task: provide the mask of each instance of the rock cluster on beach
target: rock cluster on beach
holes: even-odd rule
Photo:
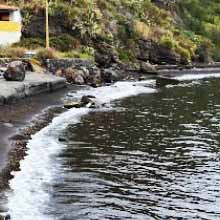
[[[65,77],[69,83],[81,85],[90,85],[94,87],[100,86],[104,83],[112,83],[120,80],[139,79],[141,75],[145,74],[153,75],[157,74],[156,68],[152,64],[143,61],[137,64],[132,66],[123,64],[119,62],[117,64],[116,59],[111,63],[109,59],[108,65],[102,65],[98,63],[103,61],[94,62],[89,60],[75,59],[51,59],[47,61],[47,69],[51,72],[57,76]]]
[[[25,68],[25,64],[21,61],[14,61],[10,63],[9,63],[5,72],[4,73],[4,78],[8,81],[24,81],[25,77],[26,70]]]

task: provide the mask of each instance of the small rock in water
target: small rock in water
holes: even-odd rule
[[[64,137],[60,137],[57,139],[61,142],[66,142],[67,140],[68,139]]]
[[[176,85],[180,83],[180,81],[176,79],[172,78],[164,77],[158,77],[156,80],[156,86],[158,87],[162,87],[168,85]]]
[[[89,108],[96,108],[96,106],[95,102],[91,102],[87,104],[86,107]]]
[[[4,219],[5,220],[11,220],[11,216],[8,214],[7,214]]]
[[[66,102],[68,103],[64,103],[64,107],[68,109],[74,108],[78,108],[82,107],[82,104],[79,102]]]
[[[92,98],[93,99],[97,98],[95,96],[91,96],[89,95],[87,96],[83,96],[81,99],[81,101],[82,105],[86,105],[91,102],[93,102]]]

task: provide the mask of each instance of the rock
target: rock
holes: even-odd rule
[[[102,41],[98,41],[98,39],[95,45],[95,62],[100,66],[104,67],[108,67],[112,65],[112,63],[116,63],[120,62],[119,60],[117,51],[115,50],[113,46]]]
[[[81,68],[83,75],[85,79],[89,78],[90,74],[89,70],[85,67],[83,65]]]
[[[74,83],[76,84],[83,85],[85,82],[84,78],[80,75],[77,75],[74,79]]]
[[[87,96],[83,96],[81,99],[81,103],[82,107],[92,108],[96,108],[98,105],[95,101],[96,97],[94,96],[89,95]]]
[[[89,74],[90,74],[88,78],[87,79],[87,83],[91,85],[100,85],[101,83],[101,73],[100,69],[95,66],[93,66],[93,67],[89,69]]]
[[[25,77],[25,64],[21,61],[14,61],[10,63],[9,62],[7,69],[4,74],[4,78],[8,81],[24,81]]]
[[[64,107],[68,109],[74,108],[78,108],[82,107],[82,106],[81,102],[66,102],[65,104],[64,102]]]
[[[8,214],[7,214],[4,219],[5,220],[11,220],[11,216]]]
[[[74,79],[76,74],[74,69],[70,67],[68,68],[63,70],[63,74],[67,80],[69,82],[73,82],[73,78]]]
[[[56,76],[61,77],[65,77],[64,69],[58,69],[55,73]]]
[[[162,87],[168,85],[176,85],[180,83],[180,81],[176,79],[172,78],[164,77],[158,77],[156,80],[156,86],[158,87]]]
[[[94,88],[97,88],[101,86],[101,84],[94,83],[90,83],[89,85]]]
[[[112,68],[104,69],[103,69],[101,73],[102,81],[105,83],[110,83],[120,80],[121,76],[120,78],[120,74],[118,70],[113,68],[112,66]]]
[[[158,64],[177,64],[181,62],[181,58],[178,54],[166,47],[161,45],[155,44],[151,51],[150,52],[149,60],[151,63]]]
[[[138,59],[145,62],[149,62],[153,64],[177,64],[181,63],[181,58],[178,54],[166,47],[155,42],[151,40],[140,40],[139,43],[139,54],[137,55],[137,59]]]
[[[67,142],[67,138],[63,137],[60,137],[59,136],[58,141],[63,142]]]
[[[97,107],[95,102],[91,102],[87,104],[86,107],[89,108],[96,108]]]
[[[85,106],[86,105],[94,101],[92,100],[96,98],[95,96],[91,96],[87,95],[89,96],[83,96],[81,99],[81,104]]]
[[[81,85],[85,83],[85,81],[82,75],[76,75],[74,79],[74,83],[77,84]]]
[[[148,62],[141,62],[140,65],[140,69],[141,73],[148,74],[152,74],[157,75],[158,73],[158,72],[155,67],[155,66],[151,64]]]
[[[25,70],[27,71],[34,72],[35,71],[34,68],[33,63],[32,65],[31,61],[27,60],[24,60],[23,63],[25,66]]]
[[[142,75],[143,76],[141,76],[137,79],[140,81],[142,81],[147,79],[147,77]]]
[[[84,81],[85,76],[83,71],[78,69],[75,69],[71,67],[70,67],[68,68],[67,68],[63,70],[61,69],[56,72],[56,75],[63,76],[67,79],[68,82],[77,84],[81,85],[85,83],[85,79]]]

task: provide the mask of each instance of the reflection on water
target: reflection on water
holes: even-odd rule
[[[220,80],[208,80],[186,86],[178,86],[167,88],[157,93],[128,98],[116,102],[114,111],[93,112],[83,118],[80,124],[69,125],[62,135],[69,138],[63,149],[55,158],[57,168],[51,189],[49,209],[46,214],[54,219],[94,220],[125,219],[143,220],[148,219],[191,220],[196,219],[220,220],[220,164],[219,160],[220,118]]]

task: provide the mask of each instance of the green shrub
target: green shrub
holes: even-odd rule
[[[220,62],[220,48],[215,48],[211,53],[211,55],[212,59],[216,62]]]
[[[13,46],[24,47],[28,49],[36,49],[40,47],[45,47],[45,41],[44,39],[36,38],[22,38],[22,40],[20,42],[13,44]]]
[[[190,61],[191,60],[191,56],[189,51],[188,50],[184,48],[179,45],[177,45],[175,49],[175,50],[181,57],[183,59],[187,61]]]
[[[208,62],[210,55],[211,57],[211,52],[216,50],[215,49],[214,46],[210,40],[206,39],[202,38],[204,39],[200,39],[200,41],[197,46],[196,53],[196,54],[198,57],[200,62]]]
[[[162,36],[160,40],[160,44],[168,48],[169,49],[174,49],[176,44],[176,43],[173,37],[169,35],[164,35],[166,36]]]
[[[133,60],[134,58],[131,52],[125,49],[118,49],[118,53],[119,59],[123,62],[128,62]]]
[[[80,46],[80,42],[70,35],[68,34],[63,34],[57,37],[51,37],[50,42],[51,47],[52,47],[58,50],[63,52],[78,48]]]

